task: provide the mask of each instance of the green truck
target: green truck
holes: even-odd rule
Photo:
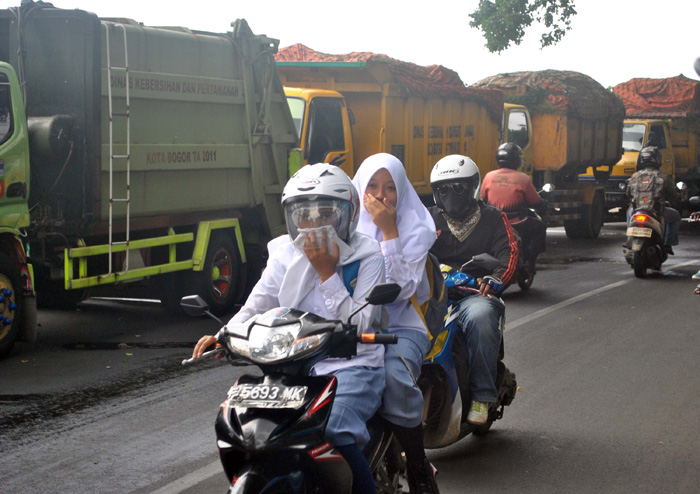
[[[218,314],[229,310],[244,294],[246,286],[257,279],[266,241],[286,231],[280,200],[282,188],[300,161],[296,131],[274,63],[279,41],[254,34],[243,19],[233,23],[231,32],[218,34],[173,27],[149,27],[128,19],[102,19],[86,11],[57,9],[48,4],[23,2],[21,7],[0,10],[0,312],[0,356],[6,356],[16,341],[34,341],[36,334],[36,306],[71,306],[91,293],[110,288],[147,294],[172,307],[184,293],[200,293]]]

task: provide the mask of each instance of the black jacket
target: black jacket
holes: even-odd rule
[[[500,278],[505,286],[511,282],[516,269],[518,254],[517,241],[505,214],[500,210],[479,201],[481,216],[474,230],[463,242],[459,242],[449,229],[440,209],[435,206],[428,208],[435,222],[438,236],[436,241],[430,250],[442,264],[459,267],[475,255],[487,253],[501,261],[499,267],[494,271],[493,276]]]

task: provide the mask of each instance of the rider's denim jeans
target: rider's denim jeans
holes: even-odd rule
[[[499,298],[492,296],[491,298],[475,294],[467,297],[460,302],[460,314],[457,322],[465,334],[468,346],[470,387],[472,394],[472,400],[482,402],[496,402],[498,398],[498,392],[496,386],[498,357],[502,335],[501,320],[504,314],[504,304]]]

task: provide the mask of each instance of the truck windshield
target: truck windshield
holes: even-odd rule
[[[642,149],[646,128],[645,124],[635,123],[625,123],[623,129],[622,147],[624,152],[638,152]]]
[[[8,77],[4,74],[0,73],[0,144],[4,143],[11,136],[12,132],[11,104],[10,91],[10,87]]]
[[[305,108],[305,103],[304,99],[296,97],[287,97],[287,102],[290,109],[293,120],[296,129],[298,140],[301,136],[302,123],[304,118]]]

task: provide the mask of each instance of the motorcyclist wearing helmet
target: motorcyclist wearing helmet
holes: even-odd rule
[[[499,169],[488,172],[485,176],[480,191],[481,199],[506,213],[512,226],[522,238],[522,247],[521,254],[524,258],[525,263],[534,266],[537,255],[545,249],[546,243],[546,224],[539,218],[525,214],[530,207],[540,211],[546,208],[546,201],[542,200],[528,175],[518,170],[522,163],[522,150],[518,145],[508,142],[499,146],[496,156]]]
[[[496,402],[498,397],[496,384],[498,355],[501,341],[504,306],[498,297],[504,286],[510,282],[515,272],[518,258],[517,242],[505,213],[479,200],[480,173],[475,163],[468,157],[460,155],[450,155],[438,160],[431,173],[431,186],[436,206],[430,208],[438,233],[437,239],[430,251],[443,263],[457,268],[477,254],[488,253],[499,260],[500,264],[492,274],[479,280],[480,295],[467,296],[460,303],[460,314],[457,321],[467,338],[469,354],[469,376],[473,399],[467,419],[471,424],[480,425],[487,421],[489,403]]]
[[[349,178],[340,168],[326,163],[303,167],[289,180],[284,189],[282,199],[289,234],[276,238],[268,243],[269,259],[263,273],[240,311],[231,319],[231,323],[242,323],[275,307],[288,307],[311,312],[328,319],[347,320],[351,313],[360,307],[372,286],[385,281],[384,260],[380,246],[375,239],[357,232],[360,205],[357,191]],[[375,493],[375,485],[370,466],[360,450],[369,439],[366,423],[380,407],[385,384],[384,349],[383,345],[357,345],[357,355],[349,359],[328,358],[314,365],[313,372],[317,375],[334,375],[338,381],[334,401],[326,431],[328,439],[349,463],[353,476],[352,493]],[[370,304],[353,317],[359,333],[375,331],[371,328],[379,309]],[[358,260],[359,264],[352,296],[343,280],[343,266],[356,265]],[[203,336],[193,350],[193,357],[197,357],[218,340],[216,336]]]
[[[627,223],[629,224],[633,210],[638,206],[635,202],[634,193],[632,184],[639,179],[641,170],[652,171],[660,177],[663,181],[663,186],[661,196],[656,202],[657,206],[657,213],[663,215],[665,224],[664,247],[667,253],[673,254],[672,246],[678,245],[678,234],[681,222],[681,217],[679,212],[675,209],[669,206],[665,206],[665,202],[675,203],[680,202],[680,197],[671,177],[660,169],[662,165],[662,157],[660,149],[655,146],[647,146],[640,151],[637,161],[637,172],[630,177],[626,193],[630,201],[630,206],[627,211]]]

